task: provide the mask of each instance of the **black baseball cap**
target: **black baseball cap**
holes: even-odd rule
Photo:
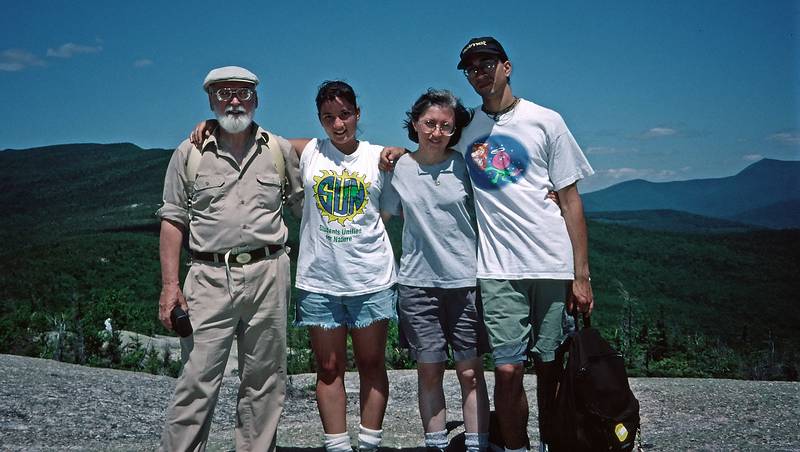
[[[472,38],[462,49],[460,53],[460,61],[458,64],[457,68],[463,70],[466,66],[466,61],[472,56],[478,54],[483,54],[497,56],[503,61],[507,61],[508,59],[507,55],[502,46],[495,38],[487,36],[488,37],[482,37]]]

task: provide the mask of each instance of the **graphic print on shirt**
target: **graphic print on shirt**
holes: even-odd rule
[[[352,173],[345,169],[340,174],[329,170],[321,170],[319,176],[314,176],[314,195],[319,212],[329,223],[336,222],[344,226],[346,220],[353,221],[357,215],[363,215],[369,200],[368,190],[371,184],[365,181],[365,175],[361,175],[357,172]]]
[[[516,183],[526,172],[529,161],[528,153],[525,147],[515,139],[504,135],[483,136],[476,140],[469,146],[465,158],[473,184],[485,190],[492,190],[500,188],[505,185]]]

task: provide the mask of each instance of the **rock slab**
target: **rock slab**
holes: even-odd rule
[[[157,448],[166,408],[175,383],[173,378],[131,372],[85,367],[47,360],[0,354],[0,451],[149,451]],[[641,402],[644,450],[721,450],[800,451],[800,383],[699,379],[652,379],[633,378],[630,385]],[[314,397],[314,375],[305,374],[291,376],[285,408],[278,432],[279,449],[285,452],[314,449],[320,451],[322,432]],[[414,371],[390,371],[390,397],[384,427],[384,450],[411,450],[422,452],[422,430],[416,403],[416,375]],[[225,377],[207,449],[211,451],[234,450],[233,435],[237,378]],[[445,378],[450,434],[454,446],[461,431],[460,395],[455,375],[449,371]],[[358,377],[348,372],[346,379],[348,398],[348,421],[354,445],[358,422]],[[528,429],[532,441],[536,442],[535,377],[527,375],[525,381],[532,407]],[[491,373],[486,373],[490,394],[494,383]]]

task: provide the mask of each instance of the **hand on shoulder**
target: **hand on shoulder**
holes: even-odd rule
[[[380,158],[379,169],[383,171],[392,171],[398,159],[403,155],[409,151],[405,148],[399,147],[395,147],[391,146],[389,147],[384,147],[381,153]]]

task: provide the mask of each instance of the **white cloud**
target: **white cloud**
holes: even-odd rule
[[[622,167],[624,168],[614,168],[606,170],[602,170],[597,172],[599,174],[604,174],[608,178],[614,179],[618,179],[622,178],[629,179],[636,178],[646,173],[647,170],[643,170],[632,168]]]
[[[587,178],[579,184],[582,192],[589,192],[602,189],[623,182],[636,179],[642,179],[654,182],[664,182],[674,180],[681,174],[690,170],[690,167],[684,167],[677,171],[666,169],[640,168],[620,167],[622,168],[612,168],[604,170],[597,170],[595,174]]]
[[[758,161],[764,158],[764,156],[760,154],[747,154],[742,157],[744,160],[749,161]]]
[[[674,135],[677,134],[677,130],[671,128],[661,127],[656,127],[648,130],[641,135],[642,138],[655,138]]]
[[[610,179],[622,180],[639,179],[647,179],[653,181],[664,180],[675,176],[677,173],[672,170],[659,170],[646,168],[644,169],[628,168],[625,167],[621,168],[614,168],[602,171],[598,171],[598,173],[605,173],[605,176]]]
[[[48,48],[46,55],[50,57],[62,58],[67,59],[79,54],[96,53],[102,51],[102,46],[88,46],[71,43],[65,43],[56,49]]]
[[[149,59],[145,58],[141,59],[138,59],[133,62],[133,66],[139,68],[149,66],[153,64],[153,61]]]
[[[0,71],[11,72],[19,71],[31,66],[46,66],[46,63],[41,59],[35,55],[27,51],[20,49],[8,49],[0,52]]]
[[[768,141],[779,142],[777,143],[792,145],[796,145],[800,144],[800,133],[792,133],[785,132],[781,133],[776,133],[769,136],[767,138]]]
[[[586,148],[586,155],[607,155],[622,154],[635,153],[639,151],[636,149],[627,149],[611,147],[599,146],[591,146]]]

